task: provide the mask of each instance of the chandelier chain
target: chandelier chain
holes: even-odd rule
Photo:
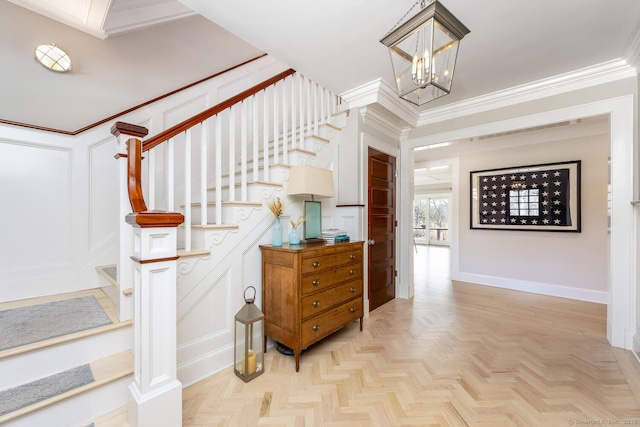
[[[405,19],[414,8],[419,4],[422,11],[427,5],[427,0],[416,0],[416,1],[410,8],[398,21],[388,32],[383,38],[386,37],[394,31]],[[428,3],[429,4],[433,3],[436,0],[429,0]]]

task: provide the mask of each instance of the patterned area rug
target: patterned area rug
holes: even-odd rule
[[[0,351],[80,331],[111,324],[112,322],[93,295],[78,298],[0,311]]]
[[[89,365],[87,364],[29,383],[0,392],[0,416],[50,398],[93,382],[94,378]]]

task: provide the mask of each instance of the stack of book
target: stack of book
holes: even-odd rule
[[[345,230],[337,229],[324,229],[321,234],[321,238],[325,240],[326,242],[330,244],[342,242],[348,242],[350,239]]]

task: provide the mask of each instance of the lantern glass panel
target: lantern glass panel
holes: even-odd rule
[[[439,86],[447,92],[450,92],[455,64],[459,45],[459,40],[453,36],[436,22],[434,31],[433,79],[433,83]]]
[[[263,372],[264,362],[263,342],[264,338],[263,331],[263,322],[261,318],[260,320],[248,323],[243,323],[237,320],[235,324],[235,345],[234,368],[236,375],[245,381],[249,381]]]
[[[417,87],[413,80],[417,65],[413,59],[427,59],[424,69],[426,72],[423,78],[430,81],[430,74],[428,71],[431,52],[431,39],[433,23],[434,19],[430,19],[421,26],[419,31],[414,31],[395,44],[389,47],[390,54],[398,92],[401,96],[410,92],[414,91]]]

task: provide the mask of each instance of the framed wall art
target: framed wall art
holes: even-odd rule
[[[471,190],[471,215],[470,228],[475,229],[580,232],[580,161],[564,162],[513,167],[470,172]]]

